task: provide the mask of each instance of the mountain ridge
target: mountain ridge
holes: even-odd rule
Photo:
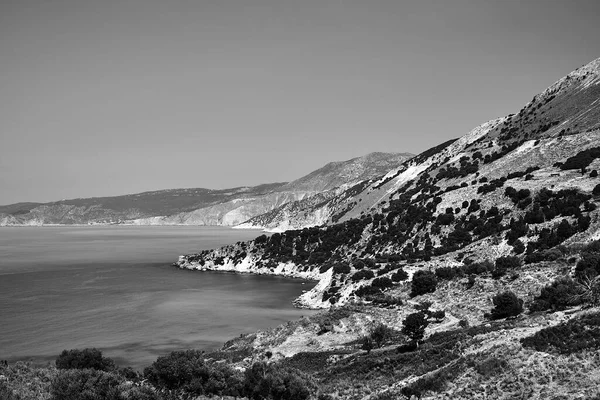
[[[291,201],[296,201],[357,179],[357,177],[377,175],[389,166],[402,162],[410,155],[406,153],[372,153],[372,154],[333,164],[319,169],[295,181],[257,185],[252,187],[244,186],[226,189],[208,189],[202,188],[168,189],[108,197],[79,198],[46,203],[19,203],[0,207],[0,225],[115,224],[156,225],[237,225],[256,215],[262,214]],[[358,164],[356,169],[341,176],[335,171]]]

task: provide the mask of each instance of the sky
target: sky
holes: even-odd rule
[[[574,69],[600,57],[600,1],[568,0],[413,0],[237,0],[0,0],[0,204],[28,201],[44,202],[69,198],[115,195],[162,189],[187,187],[224,188],[294,180],[331,161],[345,160],[375,151],[418,153],[449,139],[460,137],[487,120],[518,111],[532,97]]]

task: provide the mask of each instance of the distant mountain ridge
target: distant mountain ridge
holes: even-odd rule
[[[297,201],[336,187],[353,183],[366,177],[374,177],[386,173],[391,166],[400,164],[408,158],[411,154],[379,153],[371,154],[346,161],[330,163],[318,170],[293,182],[274,183],[255,186],[216,190],[200,188],[160,190],[119,196],[63,200],[49,203],[19,203],[0,207],[0,225],[94,224],[172,225],[176,224],[195,225],[235,225],[292,201]]]

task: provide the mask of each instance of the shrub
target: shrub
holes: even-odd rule
[[[394,336],[395,333],[393,329],[383,324],[379,324],[371,331],[369,336],[373,342],[376,347],[379,348],[387,341]]]
[[[382,294],[381,289],[374,287],[370,285],[366,285],[361,287],[355,291],[355,294],[360,297],[379,295],[381,295]]]
[[[537,311],[554,310],[552,311],[562,310],[569,306],[573,306],[580,303],[579,297],[582,293],[582,291],[578,284],[568,277],[562,277],[557,279],[550,284],[542,288],[540,295],[536,297],[530,307],[530,311],[534,312]]]
[[[353,282],[357,282],[361,280],[368,279],[370,279],[374,277],[374,272],[371,270],[365,269],[361,269],[352,275],[351,279]]]
[[[333,273],[336,274],[347,274],[351,272],[351,269],[349,265],[340,263],[341,264],[336,264],[333,268]]]
[[[390,278],[386,277],[381,277],[374,279],[372,282],[372,286],[384,290],[393,286],[393,282]]]
[[[94,400],[98,399],[109,400],[124,400],[120,393],[119,386],[123,381],[118,375],[99,370],[89,369],[68,369],[60,372],[52,382],[50,388],[51,395],[53,400]]]
[[[77,349],[67,350],[63,350],[61,354],[56,358],[55,364],[58,369],[92,369],[102,371],[111,371],[116,369],[116,366],[113,360],[109,358],[103,357],[102,352],[95,348],[86,348],[82,350]]]
[[[587,349],[596,349],[600,348],[600,313],[596,312],[582,316],[552,327],[545,328],[537,332],[532,336],[521,339],[522,346],[533,348],[538,351],[555,351],[565,354],[569,354]]]
[[[400,268],[394,272],[391,277],[392,281],[395,282],[406,281],[404,280],[408,279],[408,274],[401,268]]]
[[[276,400],[304,400],[309,398],[314,392],[316,387],[309,376],[299,370],[292,368],[287,368],[276,365],[259,362],[254,364],[244,372],[244,395],[253,400],[271,399]]]
[[[437,285],[437,280],[434,272],[421,270],[414,273],[412,281],[410,297],[414,297],[418,295],[435,292]]]
[[[514,293],[510,291],[505,291],[507,292],[500,293],[493,297],[494,308],[492,309],[490,317],[494,320],[518,315],[523,312],[523,300],[519,299]]]
[[[152,365],[144,370],[144,377],[157,388],[171,390],[180,390],[186,393],[196,395],[224,395],[239,396],[242,388],[241,375],[224,365],[206,363],[202,352],[198,350],[173,351],[166,356],[159,357]]]
[[[498,375],[500,373],[509,365],[505,360],[495,357],[491,357],[475,365],[475,369],[479,374],[487,377],[488,376]]]
[[[402,333],[410,337],[413,341],[417,341],[422,339],[424,335],[426,327],[428,326],[428,322],[426,316],[423,312],[419,312],[415,313],[409,314],[403,322]]]
[[[575,269],[577,276],[581,277],[584,276],[595,276],[600,274],[600,253],[584,251],[582,254],[582,257],[578,262]]]
[[[506,273],[508,269],[512,269],[520,267],[521,263],[520,259],[515,256],[507,256],[505,257],[499,257],[495,262],[495,268],[492,272],[492,276],[496,279],[502,276]]]

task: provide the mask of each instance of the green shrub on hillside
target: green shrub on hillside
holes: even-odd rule
[[[537,311],[554,310],[552,311],[563,310],[570,306],[574,306],[582,303],[579,296],[583,293],[581,287],[569,277],[559,277],[549,285],[542,288],[540,295],[536,297],[530,307],[530,311],[534,312]]]
[[[416,313],[409,314],[403,322],[402,332],[409,337],[414,341],[418,341],[422,339],[424,335],[425,330],[429,323],[426,316],[423,312],[418,312]]]
[[[569,354],[588,349],[600,349],[600,313],[596,312],[590,314],[584,315],[553,327],[545,328],[537,332],[532,336],[520,340],[523,346],[533,348],[538,351],[542,351],[547,352],[554,351],[565,354]]]
[[[265,399],[280,400],[303,400],[307,399],[314,393],[316,386],[309,376],[298,370],[290,368],[283,368],[277,365],[262,363],[255,363],[245,371],[244,378],[244,395],[253,400],[261,400]]]
[[[203,352],[196,350],[188,350],[184,351],[175,351],[165,356],[160,357],[149,367],[145,368],[144,373],[145,378],[157,388],[169,390],[179,390],[191,395],[224,395],[237,396],[241,395],[242,385],[242,378],[240,374],[225,365],[205,362]]]
[[[413,297],[427,293],[431,293],[435,292],[437,285],[437,279],[435,273],[429,271],[422,270],[415,272],[412,279],[410,296]]]
[[[523,300],[519,299],[514,293],[510,291],[505,291],[507,292],[500,293],[493,297],[493,302],[494,306],[489,317],[494,320],[520,315],[523,311]]]

